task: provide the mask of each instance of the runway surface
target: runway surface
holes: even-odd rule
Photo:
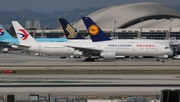
[[[84,74],[72,75],[62,74],[64,75],[0,75],[0,85],[9,85],[9,83],[16,83],[16,85],[28,84],[28,85],[32,84],[41,85],[46,85],[44,84],[51,85],[62,85],[67,84],[65,85],[72,84],[76,85],[81,84],[93,84],[97,85],[98,83],[101,84],[105,84],[124,85],[148,85],[152,84],[167,85],[175,84],[179,85],[180,83],[180,75],[88,75]]]
[[[179,62],[180,60],[176,60],[170,59],[165,60],[165,63],[160,62],[156,62],[156,59],[154,58],[134,59],[130,59],[128,58],[124,60],[112,61],[97,60],[94,62],[85,62],[83,58],[79,59],[69,58],[65,59],[61,59],[57,56],[40,56],[21,54],[16,54],[12,53],[4,54],[0,53],[0,69],[3,70],[9,69],[16,70],[42,70],[65,69],[69,69],[73,70],[86,69],[84,70],[91,69],[96,69],[94,70],[101,69],[109,69],[113,70],[114,69],[129,70],[133,69],[154,70],[176,70],[180,70],[180,64]]]
[[[32,74],[27,75],[22,73],[18,74],[0,74],[0,85],[45,85],[42,87],[10,87],[12,86],[6,87],[7,86],[0,87],[0,94],[17,93],[44,93],[67,94],[67,95],[74,94],[98,94],[96,95],[102,94],[106,95],[106,94],[110,95],[114,94],[115,95],[119,94],[120,95],[153,95],[160,94],[160,91],[164,89],[180,89],[180,80],[179,82],[180,74],[180,65],[179,60],[167,59],[164,63],[160,62],[156,62],[156,58],[132,59],[128,59],[108,62],[103,60],[98,60],[94,62],[84,62],[83,59],[75,59],[73,58],[61,59],[57,56],[38,56],[22,54],[15,54],[11,53],[5,54],[0,53],[0,70],[15,70],[19,71],[20,70],[30,72],[34,70],[35,71],[39,70],[52,71],[54,70],[53,74],[46,74],[42,73],[30,75]],[[48,85],[64,85],[96,85],[100,84],[104,85],[109,84],[109,87],[103,86],[104,87],[97,86],[75,87],[71,86],[65,87],[57,87],[45,86]],[[139,71],[143,70],[141,74],[128,74],[124,73],[120,74],[116,73],[115,74],[111,73],[104,73],[106,72],[114,70],[115,72],[120,71],[136,71],[135,73]],[[82,72],[79,74],[77,73],[75,74],[55,73],[55,71],[61,72],[65,70],[68,71],[73,70],[71,71]],[[102,74],[88,74],[84,72],[91,69],[91,73],[98,71],[102,71]],[[156,74],[146,74],[148,73],[142,74],[145,69],[147,72],[152,71],[156,72]],[[161,73],[161,71],[172,72],[167,74]],[[149,86],[153,84],[155,86]],[[133,86],[127,86],[131,84]],[[136,85],[142,85],[137,87]],[[113,86],[114,85],[120,85],[118,86]]]
[[[164,89],[179,89],[175,87],[21,87],[17,88],[7,87],[2,87],[4,88],[0,88],[1,93],[0,94],[19,93],[49,93],[61,95],[155,95],[160,94],[161,90]]]

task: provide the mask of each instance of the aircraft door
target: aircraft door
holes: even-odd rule
[[[135,51],[136,50],[136,46],[134,45],[132,45],[132,50]]]
[[[41,52],[42,48],[42,45],[39,45],[39,49]]]
[[[158,51],[158,46],[155,46],[155,51]]]

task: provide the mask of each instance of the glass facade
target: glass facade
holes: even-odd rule
[[[115,36],[119,38],[117,39],[133,39],[137,38],[138,33],[136,33],[130,32],[132,33],[124,32],[117,32],[116,31]]]
[[[114,37],[117,37],[119,39],[134,39],[138,37],[138,32],[115,32],[113,35],[111,31],[109,34],[109,32],[105,32],[110,38],[112,34],[113,36],[114,34]],[[141,37],[148,39],[166,39],[166,33],[169,33],[167,32],[142,32],[141,35]],[[43,37],[52,38],[60,38],[64,37],[64,33],[62,32],[52,32],[48,33],[43,33]],[[176,37],[176,39],[180,39],[180,32],[171,32],[170,37],[170,38],[172,37]],[[86,32],[80,32],[79,34],[83,36],[83,37],[87,37],[88,35],[88,33]],[[42,33],[36,33],[35,36],[35,38],[38,38],[42,37]],[[30,32],[30,33],[34,38],[33,33],[33,32]]]
[[[48,38],[63,38],[64,37],[64,33],[44,33],[44,37],[45,36]]]
[[[146,37],[146,39],[166,39],[166,32],[142,32],[141,35],[141,37]]]
[[[86,33],[78,33],[81,35],[85,38],[86,37],[90,34]]]
[[[111,33],[104,33],[107,35],[110,37],[111,37]]]
[[[44,34],[40,33],[35,33],[35,38],[41,38],[43,35],[43,37],[52,38],[63,38],[64,37],[64,33],[42,33]],[[33,36],[34,37],[32,32],[30,32],[31,36]]]
[[[35,36],[35,38],[40,38],[42,34],[40,33],[36,33]]]
[[[170,37],[175,37],[176,39],[180,39],[180,32],[171,32]]]

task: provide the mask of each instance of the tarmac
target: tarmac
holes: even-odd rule
[[[22,53],[9,53],[5,54],[0,52],[0,71],[7,70],[14,70],[18,72],[9,74],[2,73],[0,76],[1,85],[4,85],[0,87],[0,94],[19,93],[49,93],[69,95],[115,95],[155,95],[160,94],[161,90],[166,89],[180,89],[180,80],[179,82],[180,74],[180,65],[179,60],[165,59],[165,63],[160,62],[156,62],[156,58],[131,59],[128,58],[124,60],[109,61],[105,61],[101,59],[94,62],[85,62],[84,58],[78,59],[70,58],[64,59],[60,59],[59,56],[41,56],[29,55]],[[67,87],[58,86],[54,87],[50,85],[63,85],[72,85],[74,84],[80,87],[71,86]],[[104,84],[109,84],[109,86],[102,86],[104,87],[97,86],[93,86],[93,84]],[[31,87],[23,87],[23,85],[34,85]],[[40,87],[35,85],[49,85],[49,86]],[[80,86],[81,85],[87,85],[92,83],[92,86]],[[13,85],[13,86],[8,87],[5,85]],[[21,85],[21,87],[17,87],[17,85]],[[149,86],[153,84],[155,86]],[[115,87],[114,85],[120,85]],[[170,86],[164,86],[168,84]],[[142,85],[140,86],[134,86],[137,85]],[[60,82],[65,81],[62,83]]]

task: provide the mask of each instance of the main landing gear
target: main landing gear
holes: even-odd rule
[[[156,61],[159,62],[160,62],[160,58],[158,57]],[[163,57],[162,59],[162,63],[164,63],[165,62]]]
[[[86,60],[84,61],[95,61],[95,59],[98,59],[92,55],[94,54],[88,54],[88,57],[84,59]]]
[[[85,61],[95,61],[95,59],[93,58],[86,58]]]

